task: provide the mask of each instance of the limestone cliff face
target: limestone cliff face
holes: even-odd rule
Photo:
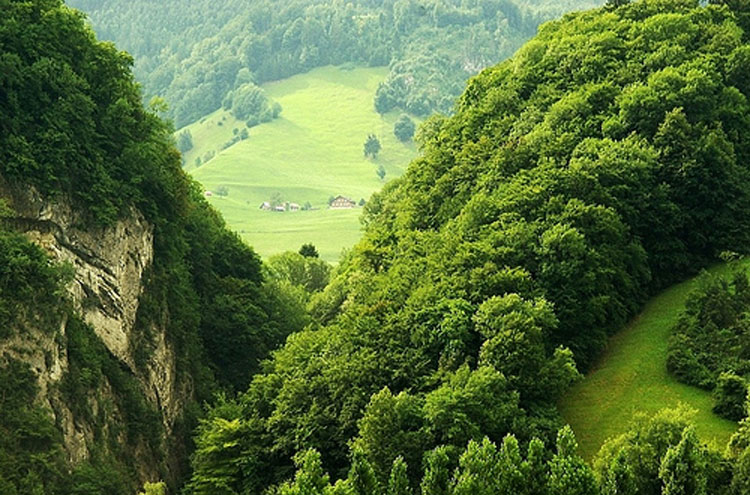
[[[188,384],[177,382],[175,364],[175,356],[162,328],[151,328],[154,349],[145,365],[137,366],[133,350],[132,339],[140,298],[144,289],[144,274],[153,261],[153,228],[137,210],[133,209],[114,225],[103,227],[85,227],[84,216],[75,210],[65,198],[45,199],[32,189],[11,187],[0,176],[0,195],[15,212],[14,225],[34,242],[41,246],[57,261],[68,264],[74,269],[74,277],[68,288],[75,309],[92,328],[112,355],[118,359],[137,380],[146,399],[160,411],[166,439],[170,434],[190,393]],[[63,432],[65,448],[70,461],[75,463],[87,458],[94,436],[92,426],[74,415],[54,387],[63,377],[68,367],[68,359],[64,336],[67,323],[63,317],[56,329],[39,329],[27,324],[15,337],[0,344],[0,353],[28,363],[39,377],[40,400],[51,408]],[[151,478],[149,459],[144,459],[141,476]],[[97,392],[100,398],[112,393],[106,381]],[[100,406],[92,396],[90,407],[96,415]],[[118,421],[116,412],[112,420]]]

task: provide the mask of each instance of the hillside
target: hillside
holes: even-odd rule
[[[232,139],[234,128],[245,129],[244,122],[238,122],[227,112],[219,111],[177,132],[189,131],[196,146],[184,155],[187,171],[208,190],[216,191],[221,185],[227,189],[228,196],[213,195],[209,200],[223,215],[229,225],[260,254],[265,257],[287,250],[297,250],[303,243],[313,242],[323,258],[331,262],[337,262],[342,250],[355,244],[360,236],[361,206],[350,210],[328,210],[328,198],[343,195],[359,202],[381,188],[384,182],[401,175],[405,166],[416,153],[414,143],[401,143],[393,134],[393,126],[399,115],[395,112],[382,117],[368,103],[385,74],[385,69],[325,67],[275,83],[263,85],[267,94],[285,108],[280,118],[250,129],[249,138],[221,151],[222,144]],[[261,210],[259,205],[274,199],[304,205],[308,202],[313,210],[281,213]],[[375,160],[363,155],[363,145],[367,134],[377,134],[383,147]],[[197,168],[194,161],[213,152],[217,155]],[[381,180],[376,173],[380,165],[386,170],[385,180]]]
[[[702,443],[699,435],[719,422],[696,424],[683,409],[657,409],[656,401],[677,394],[697,398],[705,417],[705,393],[677,386],[653,367],[638,397],[654,407],[604,444],[589,465],[579,454],[575,435],[557,407],[585,375],[619,374],[606,385],[592,379],[600,402],[589,407],[621,426],[623,410],[606,403],[610,389],[631,403],[636,399],[618,384],[661,360],[665,333],[683,299],[684,281],[719,258],[746,256],[750,237],[750,3],[736,0],[614,0],[603,7],[546,23],[513,57],[472,77],[451,114],[429,117],[420,128],[418,157],[363,205],[363,235],[333,270],[310,246],[261,261],[206,200],[204,189],[185,172],[172,126],[159,118],[160,100],[145,109],[129,55],[97,39],[81,15],[58,0],[0,2],[0,369],[0,494],[17,495],[147,495],[497,495],[742,495],[750,493],[750,417],[745,409],[750,373],[750,278],[746,272],[698,285],[673,331],[667,361],[680,378],[716,391],[718,411],[741,421],[726,450]],[[337,112],[339,127],[314,125],[311,94],[359,98],[382,73],[376,68],[348,70],[349,87],[341,87],[341,68],[332,64],[266,89],[285,104],[282,114],[248,76],[219,106],[237,115],[236,103],[256,105],[247,134],[196,170],[228,171],[253,142],[291,132],[307,145],[331,141],[362,166],[362,138],[337,141],[350,127],[369,134],[394,124],[383,104],[439,104],[447,94],[419,83],[416,91],[392,92],[409,78],[396,77],[376,91],[377,115],[351,120]],[[260,2],[247,4],[253,31],[265,54],[259,67],[276,75],[293,73],[321,55],[312,40],[338,40],[354,53],[380,39],[389,16],[367,16],[373,2],[334,2],[331,9],[301,1],[288,4]],[[504,16],[495,34],[512,27],[514,4],[501,0],[415,2],[398,0],[392,9],[423,50],[457,41],[439,28],[459,25],[472,34],[470,47],[484,46],[482,29],[472,23],[488,11]],[[182,109],[198,113],[213,106],[225,73],[200,64],[188,70],[194,92]],[[193,129],[218,143],[225,139],[232,118],[217,112]],[[242,187],[217,174],[211,201],[231,201]],[[268,191],[315,197],[327,187],[311,177],[296,177],[312,187]],[[613,352],[637,341],[641,351],[618,353],[596,366],[615,334]],[[337,21],[341,36],[313,29],[320,19]],[[317,150],[314,165],[326,168],[326,150]],[[190,52],[213,54],[214,39]],[[221,50],[239,50],[243,39],[235,39]],[[389,74],[409,74],[397,60]],[[291,145],[286,160],[301,157]]]
[[[273,348],[304,325],[303,308],[264,278],[260,258],[226,227],[220,216],[204,200],[198,186],[182,170],[170,126],[141,105],[142,97],[130,71],[130,57],[109,43],[98,42],[81,15],[56,0],[41,2],[0,1],[0,214],[0,494],[133,495],[145,481],[163,480],[175,491],[186,473],[192,430],[202,413],[200,405],[218,394],[243,390]]]
[[[639,315],[624,329],[610,339],[606,350],[583,381],[575,386],[563,398],[560,404],[560,411],[565,421],[571,425],[579,441],[582,455],[591,460],[607,439],[625,432],[636,414],[644,413],[650,416],[667,407],[675,407],[681,404],[697,410],[695,419],[698,433],[703,440],[723,450],[737,427],[736,423],[719,417],[712,412],[713,400],[709,392],[683,384],[667,372],[668,337],[685,306],[688,294],[696,286],[697,280],[693,279],[670,288],[650,300]],[[718,275],[730,273],[730,265],[721,265],[712,269],[711,273]]]
[[[191,488],[205,494],[218,485],[258,492],[280,484],[282,493],[298,493],[310,479],[341,493],[372,493],[356,487],[405,483],[413,489],[450,478],[450,490],[429,493],[539,493],[519,482],[517,491],[495,485],[519,479],[502,466],[519,466],[520,480],[532,476],[551,493],[599,494],[599,481],[575,454],[576,446],[555,405],[594,363],[611,336],[637,314],[650,296],[713,263],[721,251],[744,251],[750,244],[750,89],[744,76],[750,70],[744,4],[702,6],[697,0],[645,0],[574,14],[547,24],[511,58],[471,79],[452,116],[431,118],[423,127],[420,154],[401,177],[387,184],[365,207],[363,238],[342,262],[327,289],[310,303],[317,324],[289,338],[237,403],[221,404],[200,430]],[[677,415],[663,413],[632,429],[630,435],[607,448],[604,471],[616,487],[623,479],[645,488],[640,493],[703,493],[673,486],[724,484],[723,493],[731,473],[706,472],[710,466],[724,466],[722,454],[701,449],[694,431]],[[239,466],[239,454],[219,448],[217,439],[228,440],[242,452],[254,452],[253,464]],[[525,459],[508,435],[529,452]],[[702,479],[677,479],[685,471]],[[622,471],[639,470],[635,480]]]
[[[565,3],[511,0],[390,0],[374,3],[362,0],[344,3],[327,0],[297,0],[285,2],[281,9],[271,0],[172,0],[159,2],[136,0],[125,3],[114,0],[72,0],[70,4],[87,12],[100,36],[114,41],[134,55],[136,76],[144,85],[146,94],[163,96],[171,106],[170,115],[180,128],[218,109],[226,95],[244,82],[238,77],[242,70],[249,71],[255,84],[278,80],[325,65],[338,65],[348,62],[372,66],[389,66],[389,74],[379,93],[379,104],[385,112],[396,106],[411,113],[425,116],[434,111],[450,112],[468,77],[510,55],[535,32],[537,25],[569,10],[587,8],[602,4],[601,0],[569,0]]]

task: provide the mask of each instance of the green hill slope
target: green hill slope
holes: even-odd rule
[[[220,455],[193,463],[193,481],[257,492],[289,479],[297,461],[311,472],[361,476],[365,458],[380,483],[387,484],[396,458],[403,457],[412,486],[420,486],[424,456],[445,444],[455,454],[473,438],[500,442],[512,432],[521,444],[539,436],[551,446],[557,435],[557,405],[578,373],[592,368],[612,335],[638,314],[650,296],[714,263],[718,252],[750,247],[750,88],[743,77],[750,67],[750,48],[732,10],[718,5],[703,6],[696,0],[648,0],[569,16],[546,25],[512,59],[471,79],[452,116],[423,127],[420,155],[402,176],[367,203],[365,233],[325,291],[310,304],[318,324],[289,338],[241,399],[240,412],[221,419],[238,420],[230,431],[218,421],[200,433],[207,453]],[[567,489],[566,484],[585,477],[568,476],[573,442],[561,432],[556,465],[550,469],[549,493],[596,493],[595,489]],[[224,465],[242,465],[244,452],[252,452],[256,465],[218,480],[212,475]],[[233,438],[236,430],[241,454],[216,447],[215,439]],[[474,450],[460,461],[494,477],[494,472],[475,461]],[[321,467],[298,454],[310,447],[319,451]],[[681,452],[697,442],[686,436]],[[481,493],[469,486],[453,493]],[[662,488],[657,472],[649,480]],[[676,457],[670,454],[669,475]]]
[[[324,67],[286,80],[263,85],[270,98],[281,103],[283,110],[280,119],[249,129],[250,137],[222,151],[222,145],[233,138],[235,127],[240,131],[246,127],[227,112],[219,111],[179,131],[189,130],[196,146],[185,155],[185,161],[194,177],[210,191],[224,185],[228,191],[228,197],[211,197],[212,204],[220,210],[229,224],[263,256],[298,248],[302,243],[313,242],[325,260],[336,261],[343,248],[353,245],[358,240],[360,207],[349,210],[328,210],[328,197],[342,195],[357,201],[368,198],[385,183],[375,173],[381,164],[386,172],[385,181],[400,175],[416,152],[414,144],[399,142],[393,134],[393,126],[399,115],[396,111],[381,117],[372,107],[372,95],[386,74],[386,68],[358,68],[347,70],[335,67]],[[281,213],[260,210],[258,205],[275,197],[302,205],[308,201],[315,210]],[[363,143],[369,133],[377,134],[383,149],[375,160],[364,158]],[[213,159],[196,168],[195,159],[216,153]]]
[[[722,449],[737,427],[736,423],[720,418],[711,412],[713,401],[709,392],[680,383],[666,371],[666,363],[669,334],[683,309],[687,296],[696,283],[693,279],[672,287],[652,299],[638,316],[624,330],[613,337],[600,361],[584,380],[571,390],[561,401],[560,410],[564,418],[572,427],[580,444],[581,453],[588,459],[593,457],[607,438],[625,432],[634,415],[639,412],[652,414],[666,407],[674,407],[681,403],[697,410],[695,421],[701,439]],[[728,271],[729,265],[720,265],[710,270],[716,274]]]

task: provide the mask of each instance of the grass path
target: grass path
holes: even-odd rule
[[[624,432],[636,412],[652,414],[663,408],[676,406],[681,403],[697,410],[695,421],[698,434],[703,441],[723,449],[732,433],[736,430],[736,423],[718,417],[711,412],[713,402],[708,392],[678,382],[666,371],[666,359],[669,334],[684,306],[685,300],[695,283],[694,279],[669,288],[649,301],[641,313],[623,330],[610,339],[608,347],[595,367],[558,405],[563,417],[571,425],[579,441],[581,454],[589,460],[594,456],[606,439]],[[729,271],[729,265],[721,264],[710,269],[715,274]]]

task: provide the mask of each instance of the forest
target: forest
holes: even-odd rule
[[[116,2],[105,0],[72,0],[70,4],[87,12],[101,38],[115,41],[136,58],[135,74],[142,83],[146,96],[161,96],[172,105],[168,113],[178,129],[219,108],[230,92],[242,91],[242,86],[281,79],[324,65],[350,63],[390,67],[390,73],[375,96],[374,105],[381,113],[397,107],[423,117],[435,111],[450,112],[468,77],[512,54],[535,30],[540,23],[573,8],[591,7],[602,3],[597,0],[558,2],[503,0],[404,0],[370,1],[295,0],[283,3],[283,9],[271,0],[172,1],[156,6],[149,1]]]
[[[332,269],[311,245],[262,261],[206,202],[202,189],[184,171],[171,124],[161,119],[161,101],[145,106],[130,55],[98,40],[82,14],[57,0],[0,1],[0,186],[33,191],[50,201],[67,201],[84,214],[77,227],[100,232],[138,211],[153,228],[154,259],[146,272],[130,343],[135,363],[120,362],[76,309],[65,289],[77,275],[76,266],[52,263],[49,252],[22,234],[27,226],[4,197],[0,209],[0,492],[10,494],[162,494],[449,495],[513,493],[535,495],[750,494],[749,355],[747,345],[750,280],[745,267],[726,280],[703,276],[673,330],[667,366],[681,381],[714,391],[716,413],[739,423],[725,450],[701,443],[687,406],[635,418],[623,433],[608,440],[590,463],[579,455],[574,433],[558,414],[557,402],[595,363],[608,341],[657,292],[723,259],[742,258],[750,242],[750,5],[740,0],[610,0],[602,7],[548,22],[508,60],[482,70],[462,89],[442,82],[422,113],[439,110],[453,90],[461,92],[450,115],[432,114],[415,132],[420,157],[364,204],[363,237]],[[531,2],[480,1],[419,3],[400,0],[373,17],[374,2],[321,4],[294,1],[281,9],[263,1],[251,4],[235,22],[221,8],[206,25],[211,4],[198,1],[160,46],[145,43],[130,49],[175,61],[143,90],[180,103],[171,114],[177,123],[197,118],[236,90],[271,117],[274,104],[258,97],[255,84],[329,62],[391,63],[391,75],[376,95],[406,106],[415,93],[397,94],[399,70],[412,71],[410,42],[441,58],[425,41],[447,26],[460,25],[477,34],[476,19],[525,32],[545,14]],[[65,349],[69,364],[53,394],[94,431],[89,458],[75,464],[66,456],[56,414],[43,399],[34,369],[10,351],[36,327]],[[176,376],[190,393],[174,434],[167,438],[157,407],[138,386],[157,347],[157,328],[175,350]],[[252,68],[251,79],[224,78],[205,61],[232,64],[231,57]],[[179,36],[197,26],[217,34],[178,56]],[[134,454],[156,461],[161,479],[140,480]],[[397,11],[404,30],[392,38],[377,26],[394,24]],[[513,52],[495,38],[485,46],[492,54]],[[94,408],[103,388],[111,390],[110,403]],[[304,38],[317,26],[340,34]],[[108,424],[107,410],[117,410],[124,424]],[[217,79],[177,83],[196,74]],[[475,60],[472,72],[498,59]],[[424,62],[441,75],[450,66]],[[328,51],[316,42],[342,43]],[[130,29],[149,29],[152,18]]]
[[[521,473],[536,462],[545,487],[527,493],[599,493],[611,472],[614,493],[723,493],[731,489],[731,462],[699,445],[683,419],[659,418],[673,426],[643,424],[601,451],[595,474],[578,457],[555,409],[556,399],[589,368],[610,335],[632,317],[650,295],[712,263],[720,252],[742,250],[748,241],[748,103],[745,7],[662,0],[615,4],[546,24],[515,56],[471,79],[452,117],[431,117],[416,133],[422,154],[402,176],[366,203],[364,238],[342,262],[328,287],[309,306],[317,323],[290,337],[238,401],[219,404],[200,427],[188,493],[208,493],[224,485],[229,493],[253,493],[277,485],[280,493],[339,491],[343,493],[376,493],[380,490],[420,490],[426,493],[504,492],[502,475],[479,479],[469,473],[505,469],[504,456],[513,457]],[[688,462],[706,469],[686,469],[696,478],[670,481]],[[442,477],[447,491],[425,489],[432,476]],[[445,457],[440,476],[428,467],[433,455]],[[634,454],[647,448],[653,457],[636,462]],[[673,487],[669,483],[695,484],[695,490]],[[325,473],[338,483],[325,489]],[[644,436],[660,447],[643,446]]]

